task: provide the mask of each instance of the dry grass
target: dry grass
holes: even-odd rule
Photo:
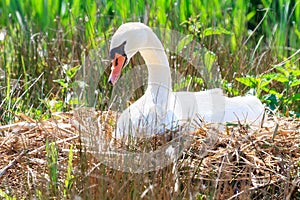
[[[37,122],[25,116],[20,116],[20,121],[10,125],[0,126],[0,189],[13,196],[31,199],[37,195],[37,190],[41,191],[42,198],[63,198],[63,189],[68,160],[70,145],[74,144],[73,151],[74,155],[73,162],[73,186],[68,193],[67,198],[97,199],[101,198],[126,199],[138,198],[151,199],[158,199],[185,198],[196,197],[206,199],[300,199],[300,126],[299,119],[285,118],[276,119],[271,117],[258,131],[246,125],[228,126],[225,131],[219,133],[213,145],[203,145],[207,135],[212,129],[209,125],[199,127],[198,131],[191,133],[193,137],[193,143],[176,162],[162,169],[142,174],[127,173],[108,168],[100,163],[86,148],[81,141],[79,129],[75,126],[73,113],[54,113],[49,120]],[[58,192],[54,195],[49,188],[49,172],[45,147],[45,140],[54,141],[58,150],[59,175]],[[116,113],[110,112],[95,112],[94,116],[106,130],[107,138],[110,138]],[[159,138],[154,138],[150,143],[158,146],[162,144]]]

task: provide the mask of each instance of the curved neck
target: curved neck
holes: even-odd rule
[[[161,88],[165,88],[169,90],[172,90],[171,79],[171,73],[170,71],[168,59],[163,46],[160,41],[155,34],[151,31],[149,31],[146,43],[139,51],[145,62],[147,66],[148,70],[148,89],[153,89],[158,87]]]

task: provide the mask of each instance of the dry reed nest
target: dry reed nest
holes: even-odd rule
[[[65,176],[67,170],[70,148],[71,144],[73,148],[73,186],[68,193],[68,198],[95,199],[100,196],[108,198],[127,199],[134,197],[140,197],[148,199],[157,198],[185,198],[196,197],[220,199],[300,199],[300,127],[299,118],[283,118],[277,119],[271,116],[262,128],[254,129],[244,124],[227,125],[224,131],[218,131],[217,137],[211,139],[215,141],[207,141],[207,136],[214,127],[207,124],[198,127],[197,131],[189,133],[193,138],[191,144],[175,162],[166,167],[153,172],[149,172],[142,174],[136,174],[115,170],[105,166],[90,153],[80,138],[80,130],[74,121],[74,113],[53,113],[50,119],[42,121],[36,121],[24,115],[20,115],[20,120],[13,124],[0,126],[0,189],[11,196],[33,199],[39,190],[44,198],[62,198]],[[58,180],[56,193],[52,193],[49,186],[49,163],[46,151],[46,140],[54,142],[58,153]],[[98,124],[105,132],[107,141],[111,138],[116,114],[111,111],[95,112],[91,111]],[[164,143],[170,141],[170,136],[165,142],[158,136],[147,140],[148,147],[157,149]],[[114,140],[115,148],[126,148],[132,151],[138,150],[145,140],[135,144],[123,145]]]

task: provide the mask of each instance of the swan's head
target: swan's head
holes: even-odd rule
[[[110,48],[110,59],[112,59],[112,64],[111,73],[109,79],[109,83],[115,84],[121,74],[122,69],[126,66],[133,55],[139,51],[141,47],[146,47],[148,31],[152,30],[144,24],[136,22],[127,23],[120,26],[115,33],[112,38]]]

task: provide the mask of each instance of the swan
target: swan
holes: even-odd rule
[[[148,85],[144,95],[122,112],[117,121],[115,135],[116,138],[122,138],[130,136],[141,137],[146,137],[153,134],[162,133],[167,129],[171,130],[185,122],[195,120],[199,115],[207,122],[214,122],[219,123],[232,122],[240,120],[259,125],[262,119],[264,111],[264,107],[258,98],[251,96],[241,96],[230,98],[224,96],[222,90],[218,88],[197,92],[172,92],[171,75],[168,59],[162,44],[151,28],[142,23],[136,22],[130,22],[120,26],[114,34],[111,40],[109,55],[112,62],[111,71],[108,82],[115,85],[121,74],[122,70],[128,63],[132,56],[139,52],[144,60],[148,70]]]

